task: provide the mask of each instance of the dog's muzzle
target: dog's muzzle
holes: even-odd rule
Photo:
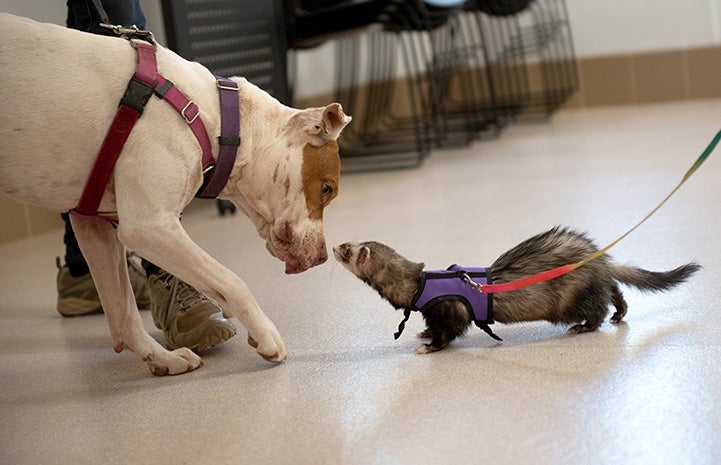
[[[287,221],[272,228],[271,234],[266,242],[266,246],[271,255],[286,263],[285,274],[295,274],[303,272],[315,266],[325,263],[329,259],[322,229],[312,228],[302,234]]]

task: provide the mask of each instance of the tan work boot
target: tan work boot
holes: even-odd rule
[[[148,292],[151,303],[150,307],[156,327],[163,331],[167,348],[174,349],[184,347],[201,352],[229,339],[236,334],[236,326],[229,320],[224,318],[221,310],[217,303],[184,282],[161,269],[158,273],[153,273],[148,279]]]
[[[70,275],[68,265],[61,266],[60,257],[56,257],[56,265],[58,269],[57,280],[57,290],[58,294],[57,309],[60,314],[67,317],[85,315],[102,312],[102,306],[90,272],[77,278]],[[145,309],[149,308],[150,304],[146,286],[147,278],[143,269],[137,261],[135,254],[129,253],[128,258],[128,269],[131,285],[134,292],[138,308]]]

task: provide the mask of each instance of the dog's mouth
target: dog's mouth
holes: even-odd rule
[[[319,258],[315,260],[304,260],[300,261],[293,257],[283,260],[285,264],[285,274],[298,274],[303,272],[315,266],[319,265],[323,263],[327,260],[327,255],[324,255]]]
[[[272,255],[285,263],[285,274],[299,274],[315,266],[325,263],[328,257],[324,247],[320,252],[308,254],[307,253],[297,254],[293,253],[287,249],[279,248],[274,247],[270,242],[266,242],[266,246],[268,250]]]
[[[290,260],[285,262],[285,274],[298,274],[306,271],[310,267],[302,266],[299,261]]]
[[[285,263],[285,274],[299,274],[315,266],[325,263],[328,257],[322,226],[310,227],[290,221],[277,221],[271,222],[264,222],[263,227],[257,229],[266,242],[266,248],[271,255]]]

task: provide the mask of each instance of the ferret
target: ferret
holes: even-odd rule
[[[597,330],[604,320],[611,304],[616,308],[610,322],[619,323],[627,313],[627,306],[617,282],[635,287],[643,291],[665,291],[685,281],[702,267],[693,262],[666,272],[654,272],[635,267],[615,264],[608,255],[604,254],[569,273],[553,279],[513,291],[481,295],[492,296],[492,310],[486,321],[476,324],[498,340],[487,325],[496,321],[504,323],[545,320],[555,324],[572,324],[568,333],[583,333]],[[423,272],[425,264],[409,261],[390,247],[379,242],[347,242],[333,248],[334,256],[344,267],[373,288],[397,309],[404,309],[406,318],[400,325],[396,338],[400,335],[411,310],[419,310],[425,319],[426,329],[418,334],[418,338],[429,338],[431,343],[421,345],[416,352],[423,354],[442,350],[457,337],[463,336],[474,320],[474,313],[467,301],[444,298],[432,300],[422,308],[414,308],[421,286],[425,287],[430,272]],[[501,255],[487,270],[494,284],[509,282],[568,264],[575,264],[599,250],[586,235],[566,228],[556,227],[523,242]]]

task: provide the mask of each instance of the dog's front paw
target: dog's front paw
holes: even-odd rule
[[[189,349],[185,348],[181,348],[171,352],[163,350],[154,354],[151,353],[142,359],[147,363],[150,370],[153,374],[157,376],[174,375],[181,374],[192,371],[198,368],[203,364],[201,358]]]
[[[276,330],[264,338],[255,338],[249,334],[247,341],[249,345],[255,349],[257,353],[266,360],[272,362],[279,363],[286,359],[287,354],[284,343]]]

